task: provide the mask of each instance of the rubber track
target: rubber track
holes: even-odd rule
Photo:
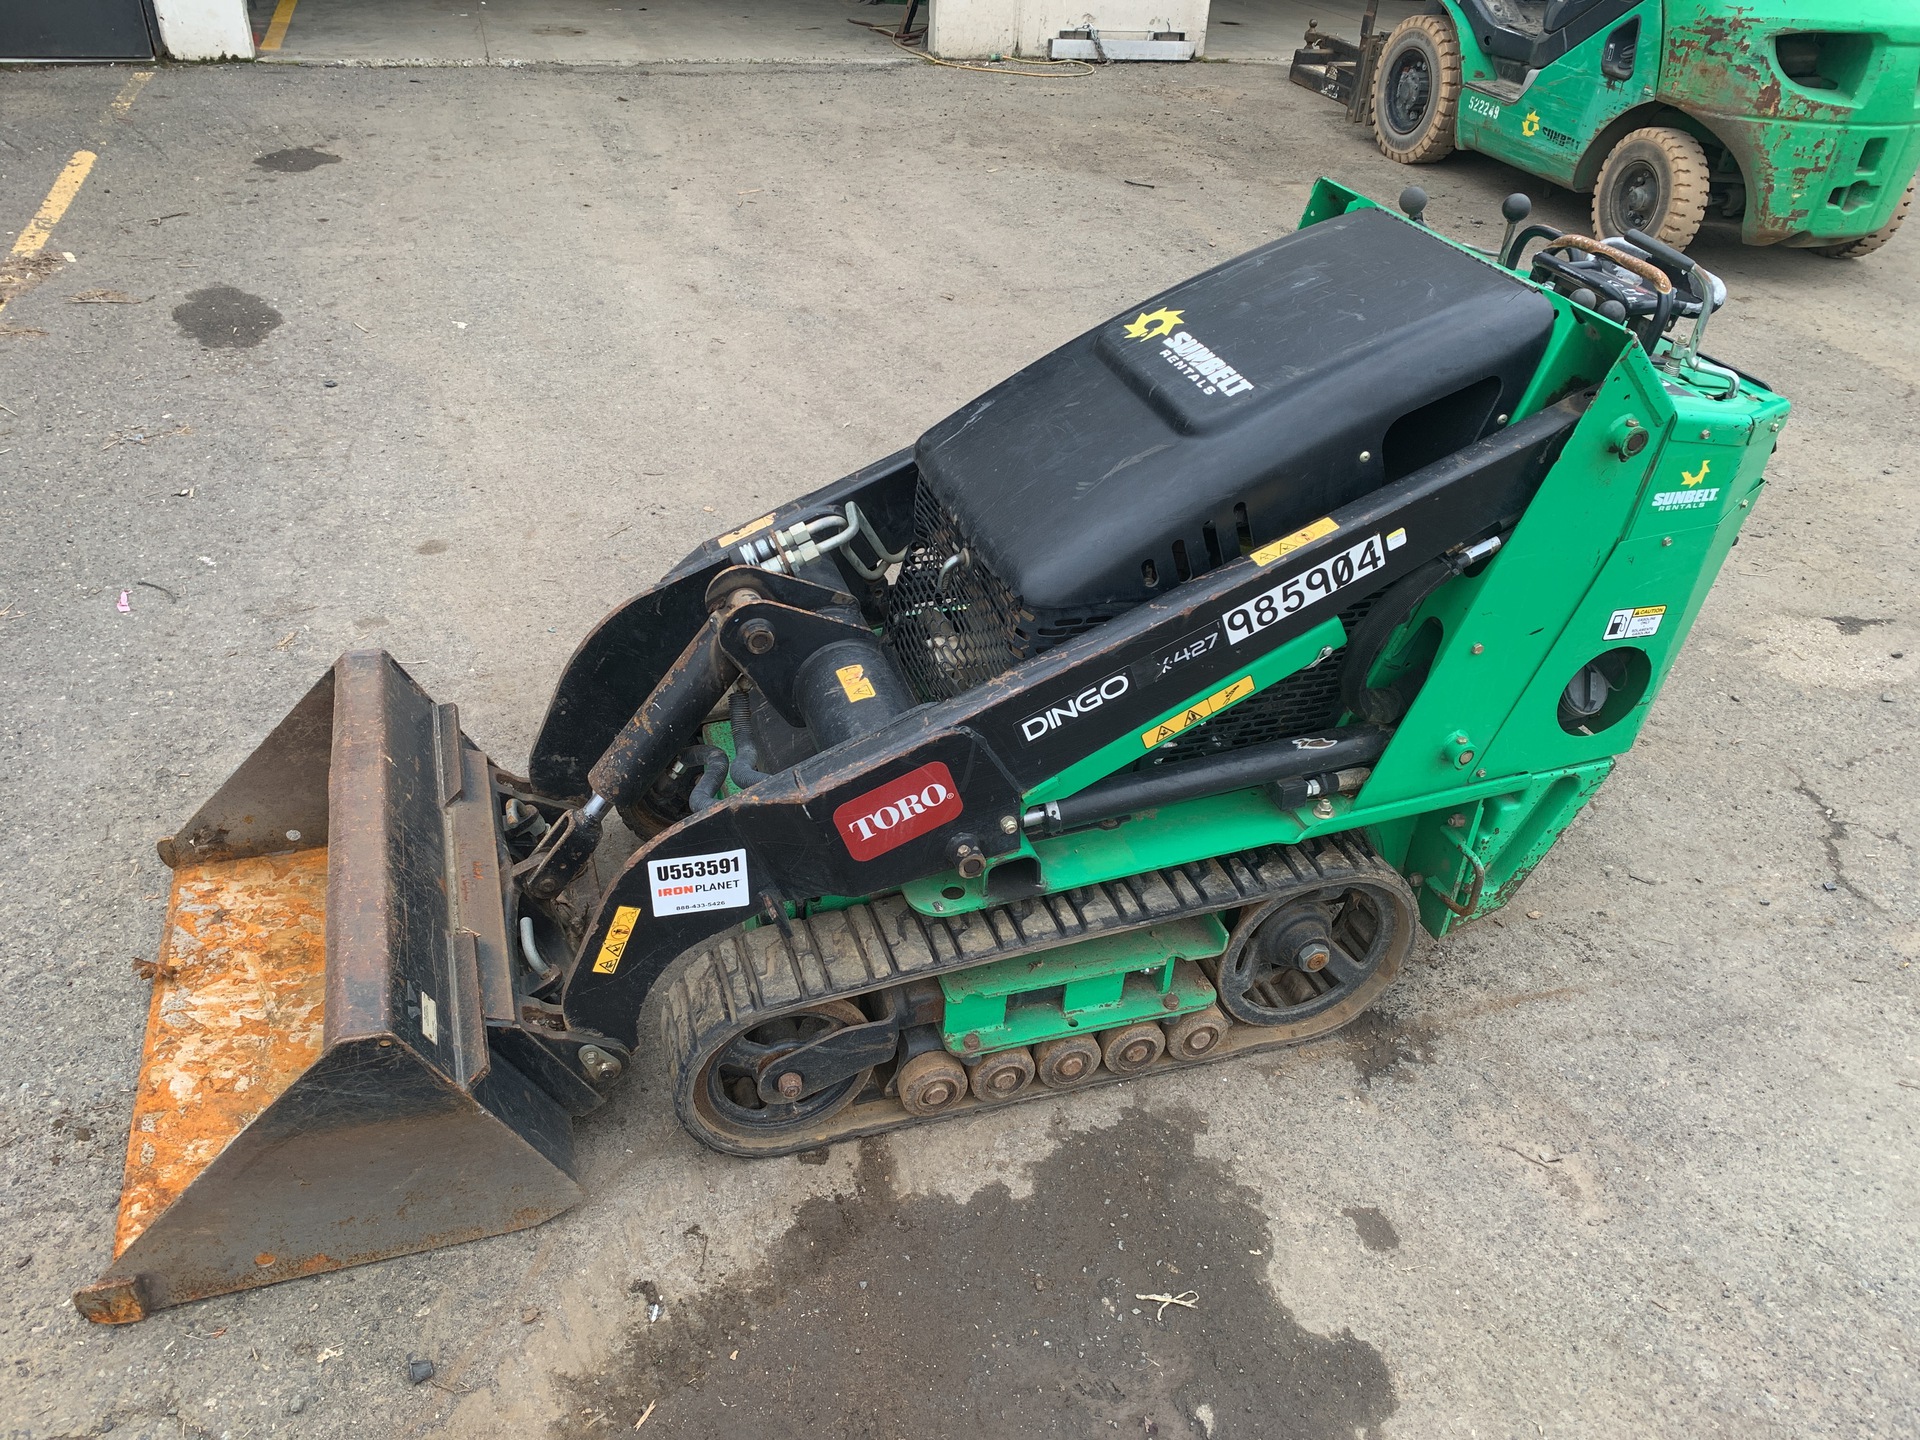
[[[675,1065],[675,1107],[690,1132],[715,1149],[750,1157],[789,1154],[847,1139],[1063,1092],[1034,1083],[1013,1100],[986,1103],[969,1096],[934,1117],[912,1117],[891,1097],[859,1099],[807,1130],[763,1138],[716,1129],[693,1105],[703,1062],[744,1031],[796,1008],[1093,938],[1262,902],[1291,893],[1364,880],[1400,891],[1413,909],[1404,881],[1355,834],[1330,837],[1299,847],[1268,847],[946,918],[922,916],[897,895],[792,922],[790,939],[775,925],[733,931],[678,958],[662,978],[661,1036]],[[1164,1056],[1150,1070],[1123,1077],[1104,1070],[1079,1089],[1288,1045],[1312,1037],[1233,1022],[1217,1048],[1201,1060],[1176,1061]],[[1391,981],[1409,940],[1402,936],[1350,1007],[1314,1029],[1317,1036],[1359,1014]]]

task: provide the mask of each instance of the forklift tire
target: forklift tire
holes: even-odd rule
[[[1887,224],[1875,232],[1845,242],[1809,247],[1812,253],[1830,258],[1860,258],[1881,248],[1899,228],[1912,204],[1915,187],[1911,183]]]
[[[1374,72],[1373,123],[1377,147],[1389,158],[1402,164],[1429,164],[1443,159],[1454,150],[1462,82],[1461,53],[1453,28],[1444,17],[1424,14],[1407,17],[1391,32]]]
[[[1592,213],[1595,239],[1623,237],[1629,229],[1637,229],[1678,250],[1684,250],[1696,237],[1708,207],[1710,167],[1701,143],[1686,131],[1665,127],[1651,127],[1630,132],[1616,145],[1605,160],[1595,186]]]

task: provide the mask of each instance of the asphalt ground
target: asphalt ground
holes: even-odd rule
[[[53,70],[6,76],[0,214],[16,232],[83,145],[101,157],[0,318],[0,815],[0,1157],[0,1431],[10,1436],[497,1435],[683,1435],[1903,1436],[1916,1420],[1916,990],[1914,473],[1920,238],[1856,264],[1742,249],[1714,231],[1695,250],[1732,288],[1709,347],[1795,399],[1770,482],[1636,748],[1504,914],[1419,953],[1378,1013],[1322,1045],[835,1149],[820,1163],[724,1159],[686,1138],[649,1063],[581,1133],[586,1203],[537,1230],[93,1328],[66,1298],[106,1261],[148,995],[130,962],[154,955],[167,877],[153,851],[345,648],[384,645],[495,755],[516,766],[574,640],[699,540],[891,450],[998,378],[1146,293],[1289,228],[1321,171],[1389,197],[1409,178],[1276,69],[1208,65],[1035,82],[926,68],[583,71],[165,69],[116,117],[125,71]],[[1514,172],[1465,156],[1422,173],[1440,229],[1488,240]],[[1580,201],[1542,194],[1545,218],[1579,224]]]

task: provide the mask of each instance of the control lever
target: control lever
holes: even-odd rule
[[[1424,212],[1429,200],[1427,192],[1417,184],[1405,187],[1398,198],[1398,206],[1410,221],[1416,224],[1424,224]]]
[[[1495,253],[1504,263],[1517,228],[1530,216],[1532,207],[1530,199],[1525,193],[1515,192],[1507,196],[1502,202],[1501,213],[1506,222],[1506,228],[1499,249]]]
[[[1727,380],[1729,388],[1724,398],[1731,398],[1739,389],[1738,374],[1700,358],[1700,348],[1710,315],[1726,301],[1727,291],[1724,282],[1682,252],[1637,229],[1628,229],[1625,238],[1646,253],[1684,285],[1699,306],[1691,333],[1684,341],[1677,341],[1669,351],[1666,363],[1673,369],[1689,369],[1713,374]]]
[[[1649,257],[1661,263],[1675,279],[1691,274],[1697,267],[1696,262],[1682,252],[1639,230],[1630,228],[1626,232],[1625,239],[1647,253]]]

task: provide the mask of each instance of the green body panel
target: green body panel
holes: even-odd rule
[[[1054,1038],[1091,1033],[1140,1020],[1160,1020],[1207,1008],[1216,999],[1214,990],[1191,962],[1220,955],[1228,943],[1227,930],[1212,916],[1164,923],[1145,930],[1088,940],[1029,957],[1016,957],[943,976],[943,1044],[957,1055],[978,1056]]]
[[[1416,886],[1424,926],[1435,934],[1502,906],[1633,743],[1756,496],[1789,405],[1753,380],[1727,395],[1725,379],[1660,368],[1623,329],[1547,291],[1559,315],[1546,355],[1516,419],[1571,391],[1595,387],[1593,399],[1507,542],[1485,565],[1440,587],[1411,617],[1373,671],[1376,685],[1413,654],[1431,655],[1430,670],[1386,750],[1357,795],[1332,797],[1313,809],[1281,810],[1261,787],[1176,803],[1105,826],[1056,837],[1029,838],[994,868],[1017,862],[1050,894],[1255,848],[1357,829]],[[908,902],[925,914],[954,917],[994,904],[991,872],[971,881],[949,871],[903,887]],[[1577,670],[1601,657],[1622,676],[1608,705],[1587,726],[1567,730],[1557,716],[1560,697]],[[1071,795],[1141,755],[1137,734],[1090,756],[1032,790],[1028,803]],[[1241,670],[1263,688],[1317,659],[1341,634],[1331,621]],[[1302,218],[1306,225],[1372,202],[1322,179]],[[1639,455],[1625,459],[1613,441],[1629,416],[1652,438]]]
[[[1540,71],[1518,99],[1508,100],[1500,93],[1494,64],[1473,38],[1457,5],[1446,4],[1461,43],[1464,90],[1458,110],[1457,135],[1460,146],[1499,158],[1555,183],[1575,189],[1590,189],[1599,161],[1585,164],[1598,137],[1624,114],[1655,99],[1660,46],[1650,38],[1660,34],[1662,0],[1645,0],[1637,8]],[[1641,32],[1633,74],[1628,80],[1611,80],[1602,74],[1602,53],[1611,34],[1638,19]]]
[[[1455,0],[1437,0],[1452,22],[1461,47],[1464,89],[1458,110],[1457,143],[1578,191],[1591,191],[1609,152],[1630,130],[1661,125],[1687,129],[1701,139],[1728,179],[1736,168],[1745,190],[1741,235],[1749,244],[1824,244],[1870,234],[1887,225],[1920,164],[1920,5],[1908,0],[1647,0],[1542,69],[1514,96]],[[1821,62],[1831,86],[1788,79],[1775,57],[1778,36],[1810,32],[1833,34]],[[1609,36],[1638,20],[1640,31],[1632,76],[1617,81],[1602,74],[1601,59]]]
[[[1727,149],[1748,185],[1742,239],[1755,244],[1821,242],[1873,233],[1887,224],[1920,163],[1920,4],[1897,0],[1667,0],[1659,98],[1694,119]],[[1825,31],[1850,38],[1829,45],[1832,88],[1810,86],[1788,79],[1775,61],[1775,40],[1780,34]]]
[[[1330,619],[1266,654],[1224,681],[1191,695],[1156,719],[1155,725],[1120,738],[1035,787],[1025,798],[1027,804],[1038,804],[1072,794],[1129,766],[1167,741],[1146,744],[1144,737],[1183,717],[1190,708],[1214,696],[1237,688],[1250,678],[1254,687],[1220,708],[1225,710],[1278,681],[1311,666],[1343,645],[1347,637],[1339,619]]]

